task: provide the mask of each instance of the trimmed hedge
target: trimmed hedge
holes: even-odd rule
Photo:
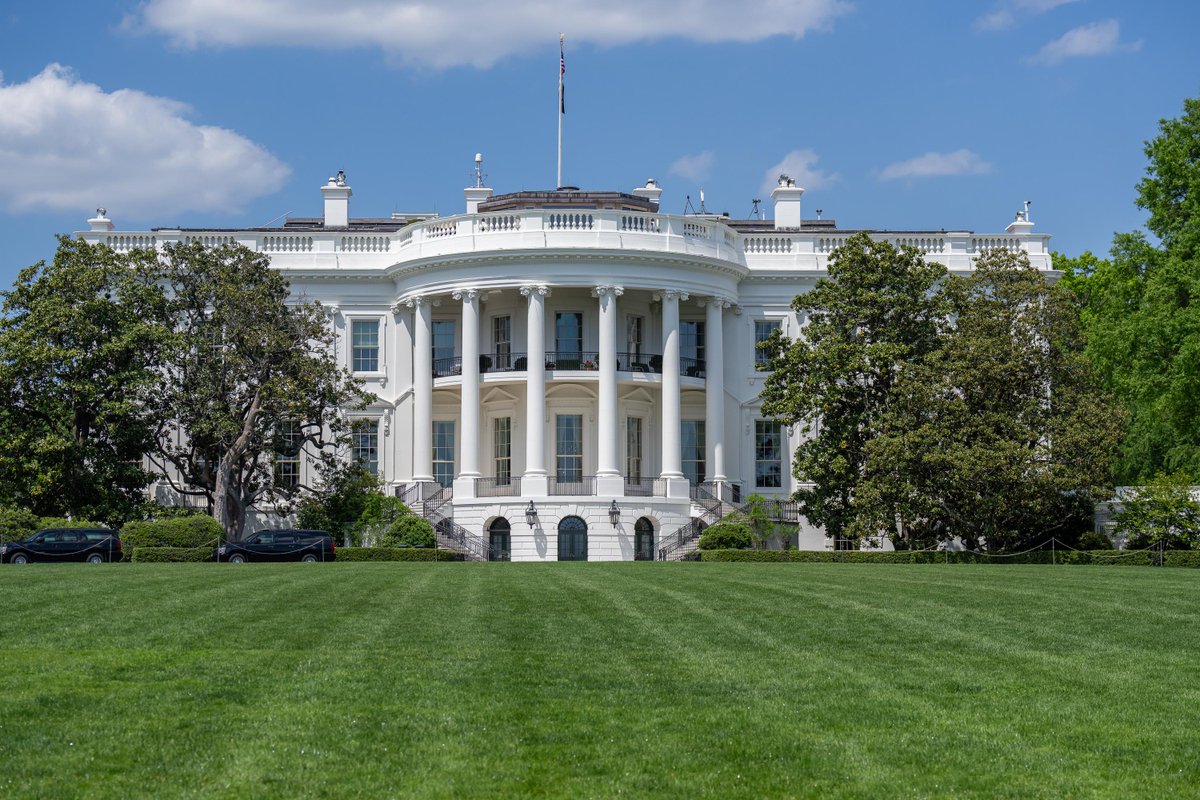
[[[336,560],[355,562],[378,561],[464,561],[463,555],[449,550],[428,548],[360,547],[339,547],[336,552]]]
[[[433,548],[435,544],[435,532],[433,526],[425,518],[409,514],[395,519],[384,534],[382,538],[382,543],[385,547],[394,548]]]
[[[993,556],[962,551],[879,552],[873,551],[811,551],[793,550],[783,551],[722,549],[701,552],[699,560],[712,562],[854,563],[939,564],[943,563],[1014,564],[1087,564],[1121,566],[1151,566],[1157,562],[1157,553],[1150,551],[1135,552],[1106,550],[1098,551],[1055,551],[1043,550],[1011,556]],[[1200,568],[1200,551],[1166,551],[1163,555],[1163,566]]]
[[[186,563],[205,562],[213,560],[212,549],[207,547],[192,548],[174,547],[137,546],[131,549],[132,555],[128,559],[136,563]]]
[[[723,521],[714,524],[703,531],[698,541],[698,549],[706,551],[740,548],[748,548],[753,544],[753,538],[749,526],[741,522]]]
[[[125,545],[135,547],[176,548],[213,547],[223,536],[223,527],[212,517],[205,515],[129,522],[120,530],[120,536]]]

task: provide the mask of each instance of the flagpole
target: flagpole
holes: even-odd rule
[[[563,186],[562,177],[562,138],[564,105],[563,86],[563,79],[565,71],[565,61],[563,49],[564,38],[564,34],[560,33],[560,67],[558,89],[559,108],[558,121],[558,132],[557,179],[556,188]]]

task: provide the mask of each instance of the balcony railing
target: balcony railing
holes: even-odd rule
[[[666,497],[666,481],[658,478],[635,478],[625,477],[624,492],[626,496],[641,497]]]
[[[523,372],[527,370],[527,355],[523,352],[506,352],[502,353],[492,353],[480,355],[480,373],[517,372]]]
[[[599,371],[602,362],[598,351],[546,351],[544,365],[547,370],[574,371]],[[480,354],[479,359],[479,370],[481,374],[495,373],[522,372],[527,371],[528,357],[526,352]],[[663,359],[662,354],[618,352],[616,356],[616,369],[621,372],[640,373],[661,375],[663,371]],[[435,358],[432,363],[433,378],[442,378],[462,375],[462,356]],[[706,378],[705,361],[696,358],[680,357],[680,376]]]
[[[598,370],[600,361],[598,351],[547,351],[545,358],[545,368],[553,370],[578,370],[591,371]]]
[[[595,492],[595,476],[582,476],[573,480],[564,480],[554,476],[550,476],[548,493],[552,496],[570,495],[575,496],[593,496]]]
[[[438,378],[461,375],[462,369],[462,360],[461,356],[454,356],[434,359],[432,363],[433,377]]]
[[[520,492],[520,479],[509,476],[504,477],[476,478],[475,483],[477,497],[499,497],[518,496]]]

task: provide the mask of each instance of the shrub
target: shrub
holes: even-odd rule
[[[1090,551],[1095,550],[1112,550],[1112,542],[1107,536],[1095,531],[1086,531],[1080,537],[1077,547],[1082,550]]]
[[[18,541],[26,538],[37,530],[40,524],[40,518],[32,512],[25,509],[14,507],[0,507],[0,542],[9,542]]]
[[[38,520],[37,530],[56,528],[111,528],[108,524],[99,521],[89,520],[70,519],[59,517],[43,517]]]
[[[370,561],[459,561],[465,560],[463,554],[447,550],[424,548],[362,547],[339,547],[336,556],[337,561],[363,562]]]
[[[134,547],[181,548],[212,547],[223,537],[223,527],[211,517],[205,515],[143,521],[130,521],[121,530],[120,535],[125,545]]]
[[[137,546],[132,549],[131,561],[137,563],[189,563],[213,561],[212,549],[205,547],[201,548],[197,547],[192,548],[174,547]]]
[[[399,520],[412,517],[412,510],[398,498],[371,491],[366,497],[362,511],[353,526],[354,541],[362,545],[367,546],[380,544],[394,546],[395,538],[389,540],[388,535],[392,526]],[[410,546],[433,546],[432,539],[427,545],[418,544]]]
[[[701,534],[698,544],[700,550],[747,548],[752,545],[753,538],[749,525],[740,522],[724,521],[710,526]]]
[[[424,518],[411,515],[402,516],[394,520],[387,529],[382,538],[382,543],[385,547],[432,548],[435,544],[435,534],[433,526]]]

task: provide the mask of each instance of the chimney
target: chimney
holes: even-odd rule
[[[1014,221],[1010,222],[1006,229],[1006,233],[1017,235],[1028,235],[1032,230],[1034,226],[1030,217],[1029,208],[1032,204],[1031,201],[1025,201],[1024,206],[1024,210],[1016,213]]]
[[[331,177],[321,189],[324,199],[324,227],[347,227],[349,223],[349,199],[352,194],[352,189],[346,183],[344,171],[339,170],[336,177]]]
[[[493,196],[493,190],[484,185],[486,176],[482,172],[483,157],[481,153],[476,153],[474,166],[475,186],[464,189],[464,194],[466,201],[466,213],[471,214],[477,213],[479,204],[488,200]]]
[[[780,174],[777,187],[773,190],[771,195],[775,205],[774,210],[775,229],[794,228],[801,228],[801,197],[805,190],[797,186],[794,180],[785,174]]]
[[[646,186],[635,188],[631,193],[636,196],[646,198],[652,202],[657,207],[659,203],[662,191],[654,178],[647,179]]]
[[[114,224],[106,215],[106,209],[102,207],[96,209],[96,217],[88,220],[90,230],[94,232],[101,231],[105,232],[114,230]]]

